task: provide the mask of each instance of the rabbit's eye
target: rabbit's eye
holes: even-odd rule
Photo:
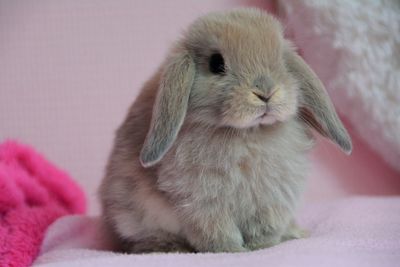
[[[212,54],[209,60],[209,69],[211,73],[221,75],[225,73],[225,65],[223,56],[219,53],[214,53],[216,54]]]

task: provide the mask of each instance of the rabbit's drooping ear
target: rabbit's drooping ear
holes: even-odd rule
[[[195,74],[195,68],[194,63],[190,55],[185,51],[178,51],[167,59],[161,79],[157,96],[154,104],[151,124],[148,133],[141,151],[140,158],[141,164],[145,167],[149,167],[155,164],[160,160],[173,144],[182,125],[186,114],[189,97]]]
[[[295,51],[288,51],[285,55],[287,67],[290,71],[300,83],[300,88],[301,92],[299,114],[300,118],[306,123],[314,128],[322,135],[328,138],[338,145],[346,154],[350,154],[352,150],[352,145],[350,137],[337,115],[328,95],[322,83],[311,69]]]

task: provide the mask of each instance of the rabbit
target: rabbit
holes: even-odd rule
[[[171,49],[165,61],[145,85],[131,107],[124,121],[117,131],[114,144],[99,192],[102,205],[102,218],[121,250],[131,253],[166,252],[243,252],[269,247],[289,239],[305,237],[305,232],[295,224],[294,213],[301,199],[308,167],[307,153],[315,143],[312,129],[329,139],[349,155],[352,149],[351,139],[337,115],[321,81],[297,53],[295,47],[284,38],[282,26],[272,15],[256,8],[239,8],[206,14],[193,22]]]

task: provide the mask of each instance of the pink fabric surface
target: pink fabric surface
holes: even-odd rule
[[[11,141],[0,144],[0,267],[20,267],[29,266],[37,255],[47,227],[59,217],[70,214],[83,213],[85,209],[85,198],[83,193],[67,174],[54,166],[31,148]]]
[[[42,247],[41,254],[36,261],[33,266],[54,267],[74,266],[85,267],[118,266],[174,267],[199,266],[211,267],[216,266],[263,266],[286,267],[296,266],[319,267],[336,267],[340,266],[365,267],[373,266],[386,267],[399,267],[400,257],[400,197],[365,198],[348,198],[322,205],[311,205],[301,212],[298,218],[301,225],[311,233],[308,238],[288,241],[270,248],[252,252],[232,254],[228,253],[216,254],[166,254],[132,255],[115,253],[104,250],[109,249],[106,237],[97,218],[82,216],[68,216],[59,220],[50,227]]]

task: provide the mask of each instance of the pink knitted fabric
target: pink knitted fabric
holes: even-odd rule
[[[0,145],[0,267],[18,267],[29,266],[37,256],[47,227],[58,218],[64,215],[85,212],[85,197],[82,191],[67,174],[54,166],[32,149],[13,141],[8,141]]]

